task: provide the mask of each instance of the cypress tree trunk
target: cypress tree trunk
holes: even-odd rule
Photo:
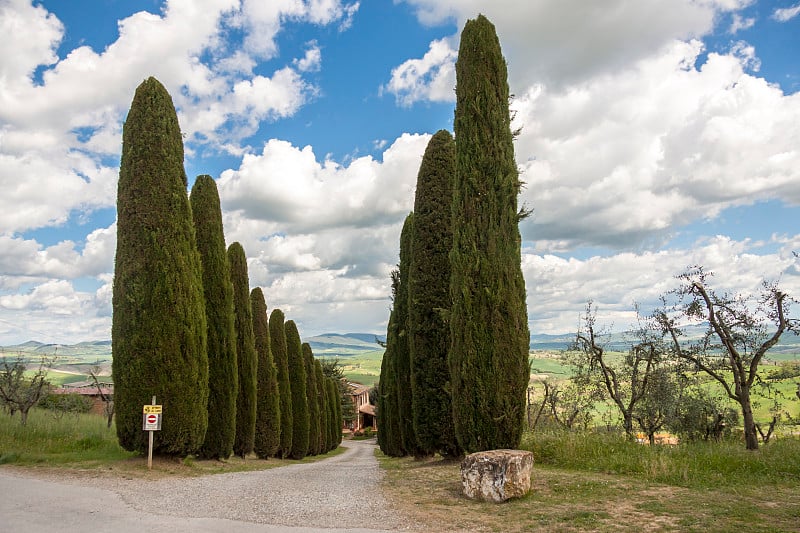
[[[401,232],[400,247],[399,280],[394,306],[393,315],[396,332],[394,351],[394,371],[397,388],[397,413],[402,444],[402,449],[416,457],[420,457],[426,455],[418,445],[414,431],[413,418],[411,366],[408,325],[409,281],[409,273],[412,254],[411,243],[411,238],[414,222],[414,216],[412,212],[407,217]]]
[[[452,184],[455,173],[455,143],[449,132],[442,129],[431,138],[424,154],[417,179],[411,245],[413,251],[409,273],[409,343],[411,358],[413,425],[418,445],[423,453],[428,455],[438,452],[445,456],[458,456],[460,452],[453,425],[452,406],[449,390],[450,373],[447,358],[450,345],[450,328],[442,313],[450,307],[450,269],[449,254],[452,247]]]
[[[290,455],[291,459],[301,459],[307,455],[309,446],[309,434],[310,422],[307,393],[307,380],[300,336],[294,321],[290,320],[285,323],[288,362],[293,418],[293,426],[292,445]]]
[[[202,457],[220,459],[228,458],[232,454],[236,423],[236,399],[238,392],[238,375],[232,287],[226,251],[219,198],[216,182],[207,174],[196,177],[190,197],[198,250],[200,254],[202,268],[208,338],[207,347],[209,371],[208,428],[200,453]]]
[[[455,122],[456,154],[456,177],[453,196],[453,248],[451,254],[451,346],[449,358],[455,429],[459,443],[466,453],[490,449],[517,447],[521,436],[529,371],[528,359],[529,341],[524,279],[522,274],[517,202],[520,185],[514,154],[508,102],[509,96],[506,65],[494,27],[484,16],[467,22],[462,33],[456,72],[457,77]]]
[[[273,360],[268,322],[267,309],[263,293],[259,286],[251,290],[250,296],[256,352],[258,357],[257,365],[256,422],[255,430],[254,451],[259,458],[266,458],[276,455],[280,442],[280,400],[277,377],[277,370]]]
[[[288,457],[291,452],[293,433],[293,415],[291,389],[289,378],[289,370],[286,333],[284,322],[285,317],[281,309],[274,309],[270,315],[269,322],[270,337],[273,357],[276,364],[280,402],[280,443],[277,455],[282,458]]]
[[[328,452],[327,436],[329,432],[329,420],[327,414],[327,406],[325,390],[324,378],[322,370],[322,366],[319,360],[314,359],[314,367],[316,391],[318,401],[319,411],[318,415],[319,419],[319,430],[317,438],[317,445],[320,454]]]
[[[243,458],[253,451],[254,445],[256,414],[257,360],[251,307],[249,297],[249,280],[245,253],[239,242],[235,242],[228,247],[228,258],[231,271],[231,279],[233,287],[235,324],[237,340],[238,377],[239,386],[237,400],[236,437],[234,443],[234,453]]]
[[[177,116],[170,96],[161,83],[151,76],[137,88],[124,127],[117,201],[117,242],[113,291],[112,345],[113,360],[112,368],[115,384],[116,427],[120,445],[127,450],[146,451],[147,435],[142,429],[142,405],[150,404],[153,395],[163,407],[162,429],[154,435],[155,452],[164,454],[185,455],[197,452],[203,443],[207,426],[208,380],[207,331],[200,256],[197,250],[183,162],[183,147]]]
[[[316,377],[314,365],[315,361],[312,349],[308,343],[302,343],[302,351],[305,364],[307,383],[307,397],[309,412],[309,436],[308,455],[318,455],[321,451],[319,445],[320,418],[319,403],[317,392]]]

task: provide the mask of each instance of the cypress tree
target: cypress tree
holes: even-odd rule
[[[321,414],[324,419],[325,432],[323,436],[323,448],[325,454],[332,449],[332,430],[331,426],[332,422],[332,418],[330,414],[330,407],[331,403],[330,394],[328,383],[329,379],[323,374],[321,385],[321,388],[323,396],[323,401],[324,409]]]
[[[326,378],[329,398],[329,406],[328,414],[330,422],[329,425],[330,437],[329,450],[335,450],[339,445],[341,441],[342,431],[341,404],[341,399],[338,386],[335,380],[330,378]]]
[[[379,380],[380,386],[380,393],[378,401],[378,440],[381,451],[388,456],[398,457],[406,455],[403,445],[400,430],[400,423],[397,406],[397,383],[394,369],[397,329],[395,322],[395,314],[394,309],[390,315],[387,331],[386,349],[381,364],[381,372]],[[395,270],[392,274],[392,291],[395,301],[399,280],[399,272]]]
[[[343,410],[342,405],[342,395],[338,394],[339,388],[334,381],[333,386],[334,395],[333,402],[333,418],[334,436],[333,445],[334,449],[339,447],[342,442],[342,428],[344,425],[344,417],[342,414]]]
[[[309,409],[309,440],[308,455],[317,455],[321,452],[319,444],[320,419],[319,402],[317,394],[316,376],[315,369],[315,360],[311,346],[307,343],[302,343],[302,351],[305,363],[308,407]]]
[[[517,197],[521,186],[515,161],[510,123],[507,70],[494,27],[483,15],[467,22],[462,33],[456,70],[457,79],[455,120],[456,156],[456,177],[453,195],[453,247],[451,253],[451,346],[449,359],[455,431],[460,446],[467,453],[496,448],[516,448],[521,437],[529,370],[528,360],[529,340],[524,280],[521,268],[521,241],[518,225]]]
[[[142,408],[155,397],[163,407],[162,429],[154,434],[154,448],[157,453],[180,455],[196,453],[203,443],[207,426],[208,378],[207,331],[200,256],[197,249],[183,161],[183,148],[180,128],[171,97],[161,83],[151,76],[137,88],[123,128],[123,141],[117,197],[117,241],[113,292],[112,344],[117,436],[124,449],[143,451],[147,449],[147,434],[142,429]]]
[[[226,251],[219,198],[216,182],[208,175],[197,176],[191,191],[190,199],[198,249],[201,261],[207,323],[207,346],[209,373],[208,428],[199,454],[205,458],[226,459],[232,454],[235,435],[236,417],[236,398],[238,390],[238,377],[233,302],[233,293]]]
[[[259,286],[251,290],[250,296],[256,352],[258,357],[257,366],[257,394],[254,451],[259,458],[266,458],[276,455],[280,442],[280,400],[277,377],[277,370],[273,360],[268,322],[267,309],[263,293]]]
[[[289,373],[287,342],[284,323],[285,317],[281,309],[274,309],[270,315],[269,322],[270,339],[274,361],[276,366],[280,401],[280,445],[276,455],[282,458],[288,457],[291,452],[293,433],[293,414]]]
[[[446,456],[456,456],[460,454],[452,419],[452,403],[448,392],[450,375],[447,358],[450,342],[450,328],[442,313],[450,306],[450,271],[449,254],[452,247],[451,208],[452,184],[455,173],[455,144],[450,132],[441,129],[431,138],[426,149],[417,178],[411,245],[413,252],[410,261],[409,276],[408,325],[411,359],[413,426],[417,441],[423,454],[429,455],[438,452]]]
[[[317,438],[319,453],[325,453],[329,450],[328,446],[329,420],[327,413],[327,395],[325,391],[325,385],[321,362],[315,358],[314,365],[315,381],[319,406],[319,433]]]
[[[411,241],[414,222],[414,214],[410,213],[406,218],[401,232],[400,245],[399,281],[392,314],[394,319],[395,335],[395,343],[393,357],[397,396],[397,409],[402,447],[406,452],[417,457],[425,455],[422,449],[418,446],[414,430],[413,419],[411,365],[408,327],[409,281],[409,273],[412,254]]]
[[[307,380],[300,336],[296,326],[293,320],[288,320],[285,324],[290,385],[293,416],[291,458],[296,459],[301,459],[307,455],[309,446],[309,432],[310,422],[307,392]]]
[[[256,396],[257,362],[252,314],[249,296],[249,282],[245,251],[237,241],[228,247],[228,259],[230,267],[234,299],[234,312],[237,341],[238,379],[239,386],[236,404],[237,408],[236,427],[234,446],[234,453],[243,458],[253,451],[254,445],[256,414]]]

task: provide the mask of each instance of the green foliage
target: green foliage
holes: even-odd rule
[[[265,458],[273,456],[277,453],[280,442],[280,400],[276,366],[273,360],[266,304],[263,292],[259,286],[251,290],[250,296],[256,352],[258,357],[257,368],[257,400],[254,451],[259,458]]]
[[[314,368],[316,391],[318,402],[319,414],[318,412],[319,422],[318,448],[320,454],[327,452],[330,448],[328,443],[329,427],[330,421],[327,413],[328,407],[328,401],[324,376],[322,370],[322,366],[320,360],[314,359]]]
[[[443,312],[450,307],[450,269],[449,254],[452,247],[451,208],[452,184],[455,174],[455,144],[450,132],[441,129],[430,140],[423,157],[417,180],[411,236],[411,254],[409,271],[408,328],[412,383],[413,427],[417,442],[423,454],[439,453],[449,456],[456,456],[460,454],[453,424],[451,399],[448,391],[450,378],[447,357],[450,341],[450,331]]]
[[[409,274],[412,257],[412,234],[414,226],[414,214],[410,213],[406,218],[401,232],[400,247],[399,275],[392,314],[396,330],[392,340],[393,344],[394,377],[396,384],[397,415],[402,446],[406,453],[412,454],[416,457],[425,455],[424,451],[418,446],[414,428],[411,365],[410,338],[408,327],[409,321]],[[387,336],[387,350],[389,347],[389,340]]]
[[[325,409],[324,413],[326,433],[325,434],[325,445],[324,450],[328,451],[336,448],[335,409],[333,403],[335,401],[336,387],[334,381],[323,374],[323,378],[322,385]]]
[[[356,415],[355,408],[352,400],[351,391],[347,376],[345,376],[344,369],[338,358],[326,358],[322,360],[322,366],[323,374],[327,377],[333,379],[338,391],[339,415],[343,422],[349,423],[356,419]]]
[[[668,340],[673,360],[703,371],[723,388],[728,397],[739,404],[744,429],[745,443],[748,450],[758,450],[760,429],[754,418],[752,401],[753,385],[757,383],[768,388],[769,384],[761,379],[760,366],[765,356],[780,340],[784,333],[797,331],[797,321],[790,318],[793,299],[774,284],[765,282],[761,294],[757,296],[716,292],[710,285],[712,274],[700,266],[692,266],[678,277],[683,285],[670,293],[678,297],[671,307],[667,307],[668,295],[662,298],[664,305],[652,315],[656,325]],[[694,340],[681,339],[682,333],[677,324],[678,320],[703,323],[706,330],[700,339]]]
[[[270,315],[269,322],[270,339],[273,357],[276,367],[280,401],[280,443],[277,455],[282,458],[289,457],[292,448],[293,430],[293,414],[292,395],[289,374],[289,368],[286,331],[284,325],[285,317],[281,309],[274,309]]]
[[[238,388],[238,375],[232,286],[224,237],[220,204],[216,183],[208,174],[196,177],[190,196],[197,246],[201,261],[208,333],[207,349],[209,370],[208,427],[199,455],[209,458],[226,458],[232,455],[236,423],[236,400]]]
[[[388,456],[399,457],[406,455],[400,432],[400,422],[397,410],[397,382],[394,370],[396,338],[395,312],[391,312],[387,329],[387,344],[382,363],[380,381],[380,393],[377,407],[378,423],[378,443],[382,452]],[[394,276],[393,285],[396,286],[397,276]]]
[[[183,145],[177,117],[170,95],[156,79],[151,77],[144,81],[137,89],[123,128],[123,141],[117,200],[117,242],[113,292],[112,349],[118,439],[124,449],[144,451],[147,445],[146,433],[141,430],[142,405],[150,403],[154,395],[165,410],[162,428],[155,436],[155,452],[164,454],[185,455],[196,452],[203,443],[207,426],[208,379],[207,330],[200,258],[197,250],[183,162]]]
[[[89,413],[93,405],[92,397],[74,393],[68,394],[50,394],[39,400],[38,406],[51,412],[56,418],[60,418],[66,414],[82,414]]]
[[[342,370],[328,360],[322,361],[322,368],[327,394],[326,400],[327,404],[328,427],[327,444],[329,450],[336,449],[341,442],[342,436],[343,421],[342,414],[342,396],[341,385],[344,381],[331,376]]]
[[[800,477],[800,439],[788,438],[777,440],[763,447],[759,453],[750,453],[734,441],[709,442],[702,441],[670,446],[647,446],[629,440],[620,432],[553,432],[526,433],[520,447],[533,452],[538,464],[566,468],[573,470],[633,475],[655,482],[679,486],[708,489],[726,486],[761,486],[782,481],[795,480]]]
[[[772,380],[770,381],[777,380],[790,379],[800,377],[800,361],[781,361],[779,368],[771,370],[768,374],[767,379]]]
[[[236,401],[236,429],[233,450],[236,455],[245,458],[254,448],[257,398],[257,357],[253,325],[252,311],[249,296],[250,291],[246,257],[243,247],[237,242],[233,242],[228,249],[228,259],[233,290],[234,313],[237,345],[238,377],[238,393]]]
[[[293,459],[301,459],[307,455],[309,447],[309,438],[310,418],[307,393],[307,379],[300,335],[293,320],[288,320],[285,324],[287,347],[289,377],[290,381],[293,420],[292,431],[292,446],[289,456]]]
[[[86,462],[94,464],[110,461],[124,460],[135,455],[120,448],[114,429],[108,429],[104,417],[93,414],[76,413],[66,418],[54,418],[51,411],[34,407],[30,413],[27,425],[23,426],[8,416],[0,416],[0,464],[32,465],[37,466],[47,465],[54,466]]]
[[[457,440],[467,453],[496,448],[516,448],[521,436],[525,406],[525,393],[529,378],[528,356],[529,340],[524,278],[521,269],[520,235],[518,225],[517,197],[521,186],[515,161],[510,123],[507,71],[494,26],[483,16],[467,22],[462,33],[456,70],[456,107],[454,124],[456,143],[456,179],[453,187],[451,273],[450,293],[452,301],[450,316],[451,344],[449,359],[454,420]]]
[[[48,370],[52,365],[53,359],[42,355],[37,371],[29,371],[25,361],[19,353],[14,360],[9,361],[10,357],[3,357],[0,366],[0,405],[6,409],[13,418],[14,413],[19,412],[21,425],[26,425],[29,412],[33,406],[37,405],[40,401],[46,397],[50,389],[50,384],[47,378]]]
[[[332,419],[330,429],[332,436],[331,448],[335,449],[341,444],[342,438],[342,430],[344,422],[342,412],[342,396],[339,392],[338,384],[336,380],[331,380],[330,385],[331,403],[330,410],[332,414]]]
[[[307,343],[302,343],[302,350],[305,366],[307,380],[306,385],[309,415],[309,437],[308,455],[317,455],[321,453],[319,437],[320,435],[320,402],[317,389],[315,367],[315,360],[311,346]]]
[[[738,424],[739,420],[737,411],[726,405],[726,401],[719,396],[711,393],[703,387],[695,386],[686,389],[674,406],[666,422],[666,427],[677,435],[683,440],[689,441],[708,440],[717,440],[731,435],[731,429]]]

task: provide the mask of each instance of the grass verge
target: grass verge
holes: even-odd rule
[[[30,469],[71,471],[75,473],[90,472],[95,475],[156,478],[166,476],[184,476],[188,477],[240,471],[261,470],[292,464],[313,462],[343,453],[346,448],[340,447],[324,455],[309,457],[299,460],[268,459],[264,460],[250,456],[246,459],[232,457],[226,460],[207,460],[195,458],[153,457],[153,470],[147,470],[147,457],[135,452],[127,452],[119,446],[114,427],[108,428],[104,417],[88,414],[71,414],[55,419],[50,412],[40,409],[32,409],[26,426],[20,426],[19,417],[12,418],[0,413],[0,464]]]
[[[422,529],[446,532],[613,531],[644,531],[771,532],[800,531],[800,477],[797,469],[800,453],[800,441],[789,439],[772,444],[755,453],[743,451],[743,445],[713,444],[668,448],[642,446],[617,440],[612,444],[608,435],[564,435],[541,438],[527,436],[525,444],[533,448],[535,459],[531,494],[499,505],[467,500],[461,493],[459,463],[439,459],[388,458],[378,452],[379,460],[386,473],[383,484],[387,497],[401,512],[422,525]]]

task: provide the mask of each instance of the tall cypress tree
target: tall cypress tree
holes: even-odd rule
[[[302,349],[305,365],[307,381],[307,396],[309,412],[309,438],[308,455],[318,455],[320,452],[319,440],[320,422],[319,400],[317,394],[316,376],[314,367],[315,359],[310,344],[302,343]]]
[[[288,457],[291,451],[293,432],[293,413],[291,397],[291,388],[289,377],[287,342],[285,330],[285,314],[279,309],[274,309],[270,315],[269,322],[270,337],[273,356],[277,372],[281,413],[280,418],[280,443],[277,456],[283,458]]]
[[[397,457],[406,455],[403,445],[400,430],[400,420],[398,414],[398,387],[395,372],[395,356],[397,341],[397,327],[395,321],[395,311],[392,309],[387,328],[386,349],[382,359],[380,376],[379,380],[380,388],[378,403],[378,438],[381,451],[387,455]],[[397,301],[397,290],[399,286],[399,271],[395,270],[392,274],[392,292],[394,300]]]
[[[185,455],[197,452],[203,443],[207,426],[208,378],[207,331],[201,267],[187,191],[187,179],[183,165],[183,147],[180,129],[172,99],[161,83],[151,76],[137,88],[123,128],[123,141],[117,197],[117,242],[113,291],[112,345],[117,436],[125,450],[147,450],[147,435],[142,430],[142,408],[155,397],[163,407],[162,429],[154,435],[154,451],[165,454]]]
[[[309,446],[309,432],[310,422],[307,393],[307,379],[300,335],[293,320],[288,320],[285,324],[287,347],[289,377],[290,383],[293,418],[292,429],[293,433],[291,450],[289,456],[294,459],[301,459],[307,455]]]
[[[342,428],[344,423],[343,414],[343,400],[341,394],[336,394],[334,400],[334,409],[335,435],[334,448],[338,447],[341,443],[343,438]],[[334,388],[337,388],[337,384],[334,382]]]
[[[521,268],[521,241],[518,225],[517,197],[521,186],[515,161],[510,123],[507,69],[493,24],[482,15],[467,22],[462,33],[456,70],[457,79],[455,120],[456,156],[456,177],[453,195],[453,246],[451,254],[451,347],[449,357],[455,429],[459,444],[467,453],[496,448],[516,448],[521,437],[529,370],[528,360],[529,340],[524,280]]]
[[[317,358],[314,361],[314,367],[316,390],[319,406],[319,433],[317,438],[319,453],[326,453],[328,450],[327,436],[329,432],[329,420],[327,414],[327,395],[325,391],[325,385],[321,362]]]
[[[446,456],[458,456],[460,452],[453,425],[451,400],[448,385],[450,374],[447,358],[450,342],[450,330],[443,313],[450,305],[450,268],[449,255],[452,244],[451,210],[452,184],[455,174],[455,143],[449,131],[440,130],[431,138],[426,149],[417,178],[411,245],[413,252],[410,260],[409,275],[408,325],[411,360],[413,424],[417,442],[424,454],[440,453]]]
[[[233,301],[233,291],[226,252],[219,197],[216,182],[208,175],[197,176],[190,197],[198,250],[200,254],[202,268],[208,338],[207,347],[209,372],[208,427],[199,455],[207,458],[226,459],[232,454],[235,435],[236,417],[236,398],[238,391],[238,376]]]
[[[228,259],[230,267],[234,299],[234,312],[237,343],[238,377],[239,386],[236,404],[237,408],[236,428],[234,446],[234,453],[243,458],[253,451],[254,445],[256,413],[257,358],[253,326],[252,312],[249,297],[249,282],[246,258],[244,250],[238,242],[233,242],[228,249]]]
[[[399,280],[392,314],[396,331],[394,351],[394,374],[396,382],[397,400],[397,411],[402,447],[406,452],[417,457],[425,455],[424,451],[419,447],[414,430],[413,419],[411,365],[408,324],[409,284],[409,273],[412,254],[411,241],[414,222],[414,214],[410,213],[406,218],[401,232],[400,245]]]
[[[277,370],[273,360],[268,322],[267,309],[262,289],[257,287],[251,290],[250,296],[256,352],[258,357],[257,366],[257,393],[254,450],[258,458],[267,458],[273,456],[277,453],[280,442],[280,400],[277,376]]]
[[[329,398],[329,408],[328,413],[330,422],[329,425],[330,437],[329,450],[333,450],[337,448],[341,442],[342,434],[341,399],[339,388],[335,380],[331,378],[326,378]]]

